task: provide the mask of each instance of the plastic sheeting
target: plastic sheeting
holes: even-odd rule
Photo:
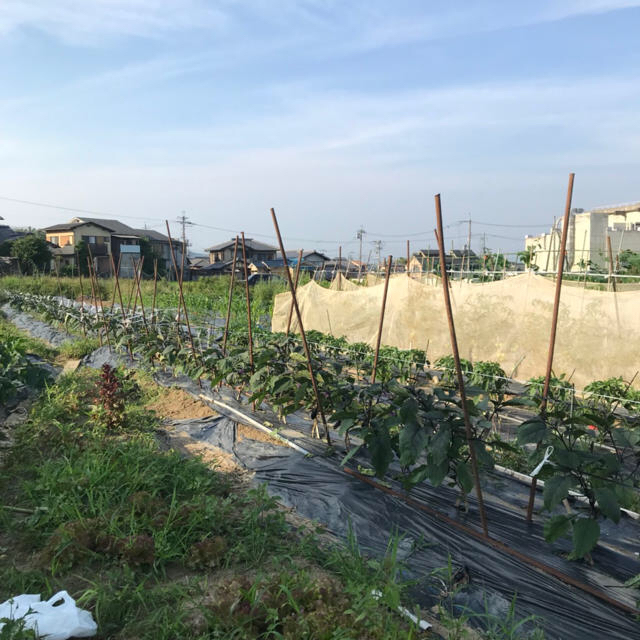
[[[70,342],[73,338],[63,331],[58,330],[26,313],[13,308],[8,304],[4,304],[1,309],[8,319],[18,328],[27,332],[34,337],[41,339],[54,346],[60,346],[66,342]]]
[[[235,440],[235,420],[223,416],[173,423],[194,438],[230,452],[247,469],[255,473],[255,481],[267,483],[269,493],[304,516],[322,523],[332,533],[345,539],[351,525],[362,548],[377,556],[384,555],[390,535],[400,533],[403,537],[400,550],[410,578],[417,581],[411,595],[421,606],[431,606],[439,600],[437,581],[429,575],[432,571],[446,566],[450,557],[455,568],[465,566],[470,576],[470,582],[455,595],[455,606],[476,612],[475,624],[483,625],[485,613],[504,618],[515,594],[518,618],[536,615],[548,638],[567,640],[591,638],[618,640],[640,637],[640,625],[629,616],[593,596],[567,584],[506,553],[496,549],[395,496],[389,495],[343,472],[338,457],[308,456],[294,450],[248,439]],[[593,551],[594,567],[582,562],[567,562],[563,556],[571,546],[567,540],[549,546],[544,540],[541,523],[527,524],[522,517],[528,490],[513,479],[496,474],[488,474],[484,487],[490,534],[509,546],[592,586],[629,605],[634,606],[631,590],[609,588],[640,572],[637,558],[639,524],[624,519],[620,526],[603,526],[603,544]],[[478,516],[475,501],[470,497],[469,514],[458,512],[453,506],[456,494],[446,487],[434,488],[424,483],[412,491],[409,497],[465,524],[477,528]],[[186,378],[179,385],[197,395],[199,390]],[[233,401],[225,393],[223,400],[227,404]],[[170,385],[171,379],[165,376],[164,383]]]

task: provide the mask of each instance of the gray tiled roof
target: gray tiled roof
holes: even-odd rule
[[[256,251],[277,251],[276,247],[257,241],[250,238],[245,238],[245,246],[249,249]],[[229,241],[210,247],[205,250],[210,252],[215,251],[221,251],[227,248],[232,248],[235,243],[235,237]],[[239,242],[239,247],[242,245]]]
[[[56,225],[46,228],[46,231],[65,230],[70,230],[83,224],[90,223],[104,228],[117,235],[140,237],[146,237],[153,241],[168,242],[168,236],[154,230],[133,228],[126,224],[114,219],[107,219],[80,217],[74,217],[70,223],[66,224]],[[176,240],[177,244],[181,244],[181,240]]]
[[[25,235],[23,232],[19,232],[15,231],[8,226],[4,225],[0,225],[0,244],[5,242]]]

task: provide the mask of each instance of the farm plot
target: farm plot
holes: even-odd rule
[[[340,353],[329,339],[326,344],[315,343],[313,366],[318,376],[329,421],[341,434],[352,437],[353,445],[343,462],[352,464],[365,452],[364,466],[406,488],[421,487],[426,478],[433,487],[445,483],[457,487],[462,503],[473,486],[462,430],[459,401],[453,388],[436,386],[429,390],[415,383],[421,368],[411,361],[418,354],[408,355],[404,368],[390,365],[374,385],[367,380],[371,370],[370,354],[357,359]],[[621,507],[633,505],[637,476],[627,463],[636,452],[635,428],[601,407],[585,406],[568,417],[560,401],[549,412],[546,420],[534,419],[519,429],[519,444],[532,466],[541,462],[546,447],[540,445],[530,452],[526,446],[539,444],[559,447],[560,455],[543,468],[545,480],[544,508],[553,514],[544,527],[549,541],[568,533],[572,535],[574,558],[596,556],[594,549],[603,519],[619,523]],[[145,326],[138,318],[135,333],[114,314],[107,319],[89,318],[94,327],[109,326],[115,343],[132,348],[137,356],[161,366],[168,366],[216,384],[223,381],[256,404],[267,401],[281,418],[303,408],[318,419],[318,409],[299,340],[287,335],[257,334],[251,361],[246,333],[234,332],[228,349],[223,351],[210,327],[194,329],[191,336],[179,325],[157,315]],[[491,467],[494,448],[487,445],[483,432],[491,427],[483,404],[492,405],[489,393],[474,403],[474,446],[485,470]],[[554,511],[573,489],[581,489],[588,507],[564,514]],[[614,444],[613,451],[597,447],[593,431],[594,421]],[[75,310],[64,314],[68,322],[88,324]],[[44,304],[42,300],[26,302],[13,301],[25,305]]]

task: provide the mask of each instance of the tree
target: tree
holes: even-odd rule
[[[141,237],[139,241],[141,258],[144,257],[143,272],[145,276],[152,277],[154,272],[154,260],[158,259],[158,276],[161,278],[166,275],[165,262],[153,249],[152,245],[148,238]],[[177,256],[181,255],[176,250],[176,259],[178,263],[178,267],[180,270],[181,264]],[[186,257],[185,257],[185,272],[187,268]]]
[[[526,249],[528,250],[519,251],[517,254],[518,259],[528,268],[532,268],[536,271],[539,267],[532,262],[536,254],[535,249]]]
[[[0,256],[7,257],[13,255],[11,254],[11,250],[13,243],[13,239],[9,240],[7,240],[4,242],[0,244]]]
[[[87,259],[89,256],[88,246],[84,240],[79,240],[76,244],[76,257],[78,262],[77,267],[81,274],[88,277],[89,275],[89,270],[87,262]]]
[[[623,273],[631,275],[640,275],[640,253],[629,250],[624,250],[619,255],[620,268]]]
[[[18,258],[21,269],[23,273],[32,274],[35,269],[45,271],[49,269],[52,256],[51,252],[44,237],[40,235],[31,234],[18,238],[14,240],[11,249],[11,255]]]

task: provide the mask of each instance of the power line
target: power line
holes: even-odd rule
[[[0,195],[0,200],[22,204],[78,213],[94,215],[102,217],[147,220],[157,222],[158,218],[143,216],[136,216],[67,206],[15,198]],[[427,238],[431,235],[432,230],[418,232],[399,234],[383,234],[367,231],[366,234],[373,237],[388,239],[389,244],[423,236]],[[186,239],[185,224],[202,228],[236,235],[239,230],[203,224],[189,221],[184,214],[176,221],[183,226],[182,231],[183,239]],[[286,241],[302,242],[316,244],[341,244],[346,245],[353,244],[359,240],[322,239],[303,237],[285,236]],[[479,222],[474,219],[474,224],[497,227],[516,228],[546,227],[549,225],[515,225],[496,223]],[[251,236],[273,240],[273,234],[250,232]],[[487,234],[487,236],[499,239],[518,241],[523,239],[511,237]],[[445,225],[445,229],[459,226],[469,221],[465,219]],[[465,236],[450,236],[446,239],[460,239]],[[398,237],[398,240],[391,240]],[[182,219],[185,218],[184,225]]]
[[[157,220],[157,218],[125,215],[84,209],[71,207],[38,202],[7,197],[5,196],[0,196],[0,200],[3,200],[17,203],[37,206],[46,208],[50,208],[74,212],[84,213],[93,215],[104,216],[113,216],[145,220]]]

